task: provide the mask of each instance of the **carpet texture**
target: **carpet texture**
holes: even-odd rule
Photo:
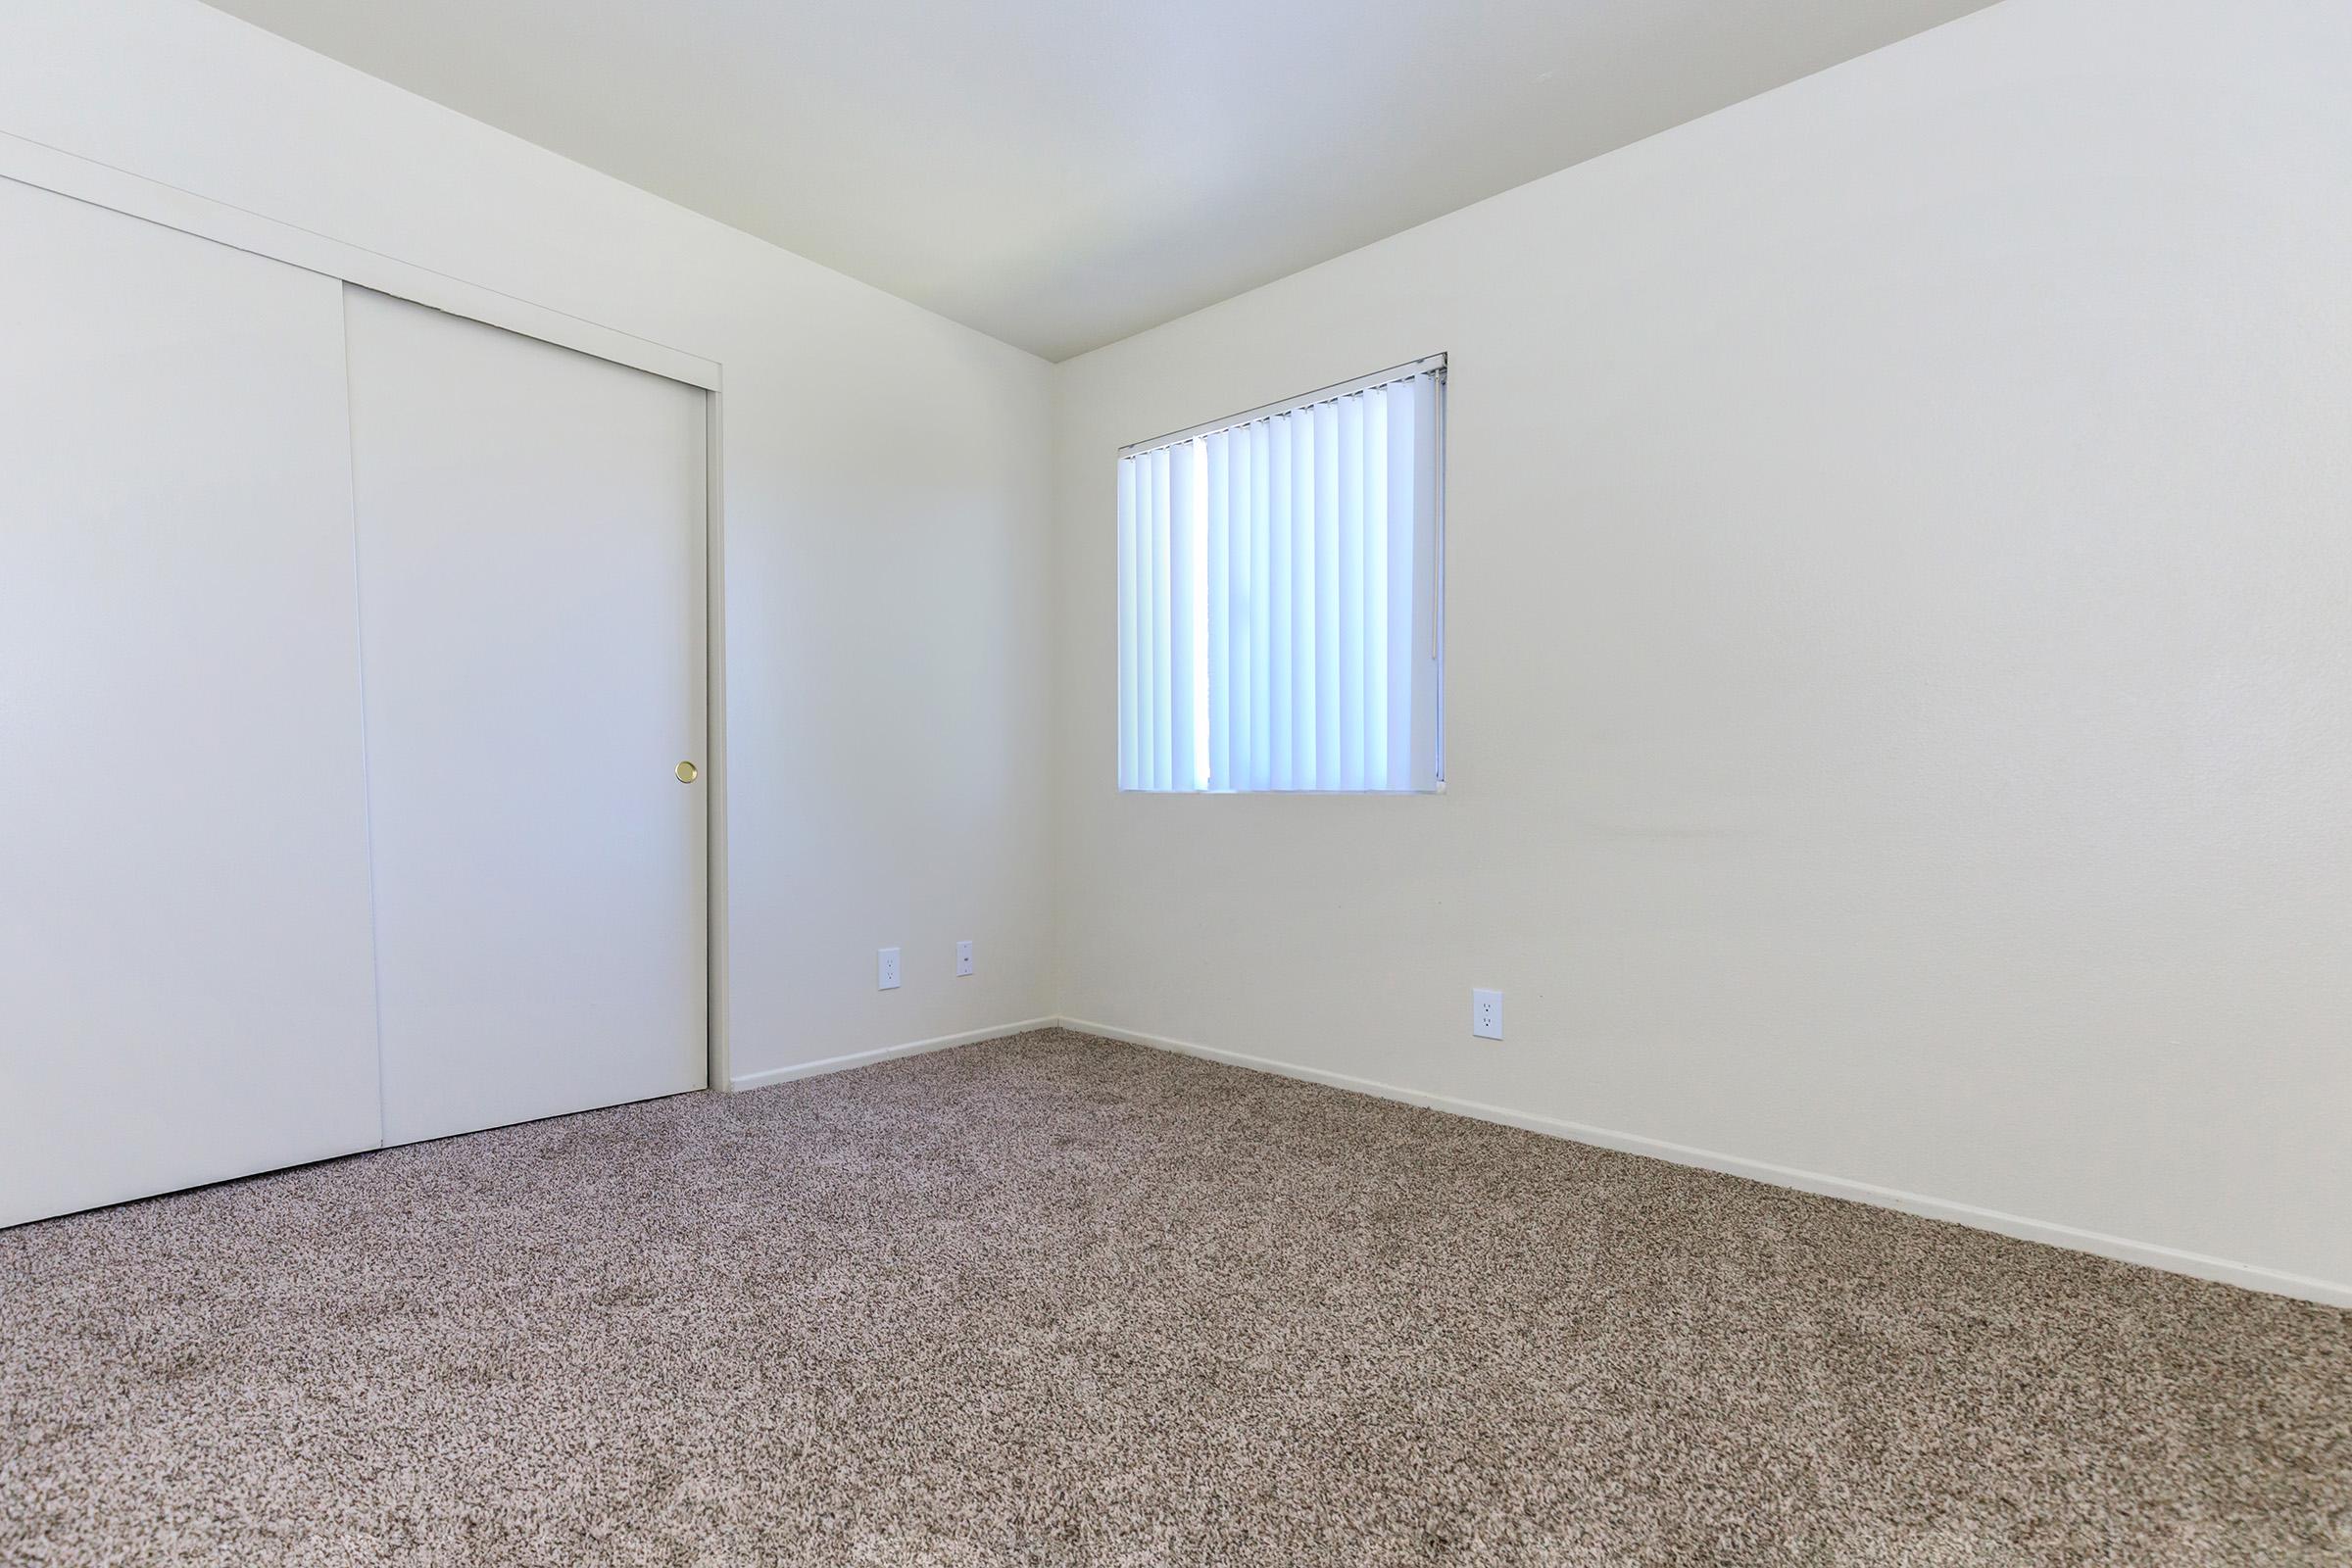
[[[368,1155],[0,1233],[0,1563],[228,1565],[1331,1564],[2264,1565],[2352,1563],[2352,1315],[1053,1030],[734,1097],[695,1095]]]

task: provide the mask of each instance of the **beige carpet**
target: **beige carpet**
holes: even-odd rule
[[[1047,1033],[735,1097],[695,1096],[405,1149],[0,1233],[0,1563],[17,1564],[2352,1564],[2352,1316],[1066,1033]]]

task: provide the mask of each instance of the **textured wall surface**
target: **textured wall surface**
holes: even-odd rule
[[[2342,262],[2352,251],[2352,12],[2292,0],[2015,0],[1065,365],[1061,372],[1060,1012],[1075,1018],[2351,1286],[2352,1101],[2352,311]],[[1114,793],[1114,448],[1436,351],[1450,353],[1446,794],[1414,799],[1166,798]],[[1507,1041],[1468,1037],[1472,986],[1506,991]]]

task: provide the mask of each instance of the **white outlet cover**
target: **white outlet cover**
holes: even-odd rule
[[[1472,1034],[1479,1038],[1499,1040],[1503,1038],[1502,993],[1498,990],[1473,988]]]
[[[972,940],[966,939],[957,942],[956,946],[956,962],[955,971],[957,976],[968,976],[974,973],[974,944]]]
[[[898,988],[901,984],[900,975],[901,949],[895,947],[878,949],[878,968],[877,975],[878,989],[886,990]]]

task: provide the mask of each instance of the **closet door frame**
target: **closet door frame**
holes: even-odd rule
[[[731,1062],[727,1029],[726,760],[724,664],[722,365],[629,332],[384,255],[8,133],[0,132],[0,176],[370,290],[643,371],[701,390],[705,397],[705,510],[699,547],[704,568],[705,756],[699,761],[706,813],[706,1034],[708,1088],[718,1092],[730,1088]]]

